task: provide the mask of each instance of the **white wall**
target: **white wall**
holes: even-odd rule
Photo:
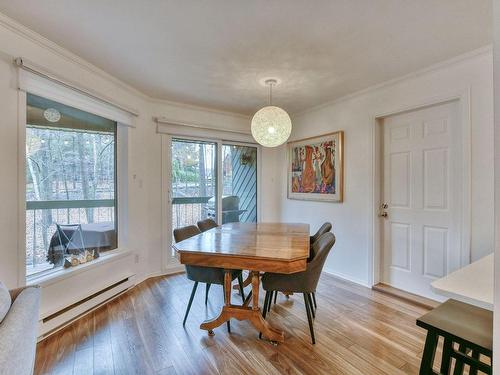
[[[0,14],[0,102],[2,115],[0,123],[0,279],[10,288],[23,285],[20,254],[24,251],[18,242],[18,194],[23,193],[23,187],[18,187],[18,106],[17,73],[11,61],[16,57],[22,57],[68,80],[92,89],[102,95],[141,112],[134,128],[129,130],[128,242],[132,253],[124,258],[94,267],[87,267],[85,272],[42,288],[42,313],[54,310],[48,303],[56,297],[61,303],[72,302],[102,287],[103,282],[110,282],[110,274],[118,280],[122,274],[133,272],[137,274],[137,281],[162,272],[161,253],[161,137],[156,132],[156,125],[152,120],[152,116],[161,116],[187,123],[191,122],[230,129],[248,130],[249,120],[243,116],[180,104],[153,100],[117,80],[56,45]],[[135,263],[134,254],[139,255],[139,263]],[[61,285],[65,292],[61,294]]]
[[[370,172],[370,116],[427,101],[431,97],[471,88],[472,146],[472,222],[472,255],[475,260],[493,250],[493,152],[492,53],[488,51],[375,90],[368,91],[294,117],[294,131],[291,138],[297,139],[341,129],[345,130],[345,203],[339,204],[293,201],[286,200],[286,153],[284,148],[262,150],[262,221],[293,221],[310,222],[314,231],[324,220],[332,220],[338,240],[336,247],[327,264],[328,270],[365,284],[370,282],[369,257],[371,246],[369,238]],[[70,279],[64,281],[68,295],[97,289],[103,274],[132,270],[137,273],[138,279],[161,272],[161,141],[151,116],[162,116],[175,120],[242,130],[248,127],[248,120],[239,115],[172,103],[152,100],[27,29],[0,15],[0,99],[2,114],[0,125],[0,277],[10,288],[22,285],[24,281],[19,276],[19,248],[17,232],[19,211],[17,202],[19,193],[17,156],[18,152],[18,95],[16,83],[16,71],[12,64],[12,58],[21,56],[72,81],[79,83],[117,101],[140,111],[136,129],[130,129],[129,186],[129,246],[141,260],[135,265],[133,255],[95,268],[89,267],[77,285]],[[58,287],[44,289],[45,300],[50,300]]]
[[[489,47],[419,73],[351,96],[293,117],[293,131],[291,139],[300,139],[340,130],[345,130],[345,186],[344,203],[326,203],[290,200],[286,198],[286,175],[281,177],[281,220],[310,222],[312,232],[325,221],[332,221],[337,239],[336,245],[326,264],[326,270],[364,284],[371,284],[371,220],[372,194],[371,190],[372,177],[371,173],[372,159],[371,151],[373,116],[389,113],[429,102],[435,98],[456,95],[469,89],[471,97],[472,151],[472,209],[471,258],[475,260],[493,251],[493,109],[492,86],[492,53]],[[286,172],[286,150],[281,148],[281,170]]]

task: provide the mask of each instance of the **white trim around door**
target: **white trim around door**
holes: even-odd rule
[[[370,206],[369,221],[370,230],[369,243],[370,261],[369,268],[370,284],[374,285],[381,281],[381,259],[382,251],[380,218],[378,216],[379,208],[382,203],[381,191],[382,175],[382,141],[380,119],[394,115],[456,100],[459,104],[459,114],[463,146],[462,165],[463,170],[462,181],[463,185],[462,196],[461,241],[460,257],[462,267],[470,263],[471,215],[471,128],[470,105],[470,86],[460,92],[438,96],[414,105],[396,108],[370,116],[370,143],[372,158],[371,172],[370,197],[371,202]]]

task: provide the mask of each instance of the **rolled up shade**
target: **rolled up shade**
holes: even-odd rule
[[[138,115],[138,112],[116,103],[95,93],[88,89],[82,88],[57,77],[30,63],[19,58],[15,60],[18,69],[18,89],[26,92],[32,94],[58,102],[107,119],[115,121],[120,125],[135,126],[135,119]]]

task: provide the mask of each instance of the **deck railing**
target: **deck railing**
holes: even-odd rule
[[[212,196],[202,196],[200,197],[177,197],[172,199],[172,210],[173,228],[177,228],[194,224],[198,221],[206,218],[208,211],[208,203]]]
[[[97,223],[115,220],[115,199],[98,199],[96,200],[68,200],[46,201],[30,201],[26,202],[26,267],[28,275],[49,269],[53,267],[46,259],[50,241],[56,230],[56,224],[74,224]]]

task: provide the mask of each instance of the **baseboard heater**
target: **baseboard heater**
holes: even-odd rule
[[[61,309],[56,312],[42,318],[39,322],[39,334],[38,341],[41,341],[56,332],[60,330],[74,321],[103,305],[126,291],[135,285],[133,280],[136,275],[130,275],[84,298]]]

